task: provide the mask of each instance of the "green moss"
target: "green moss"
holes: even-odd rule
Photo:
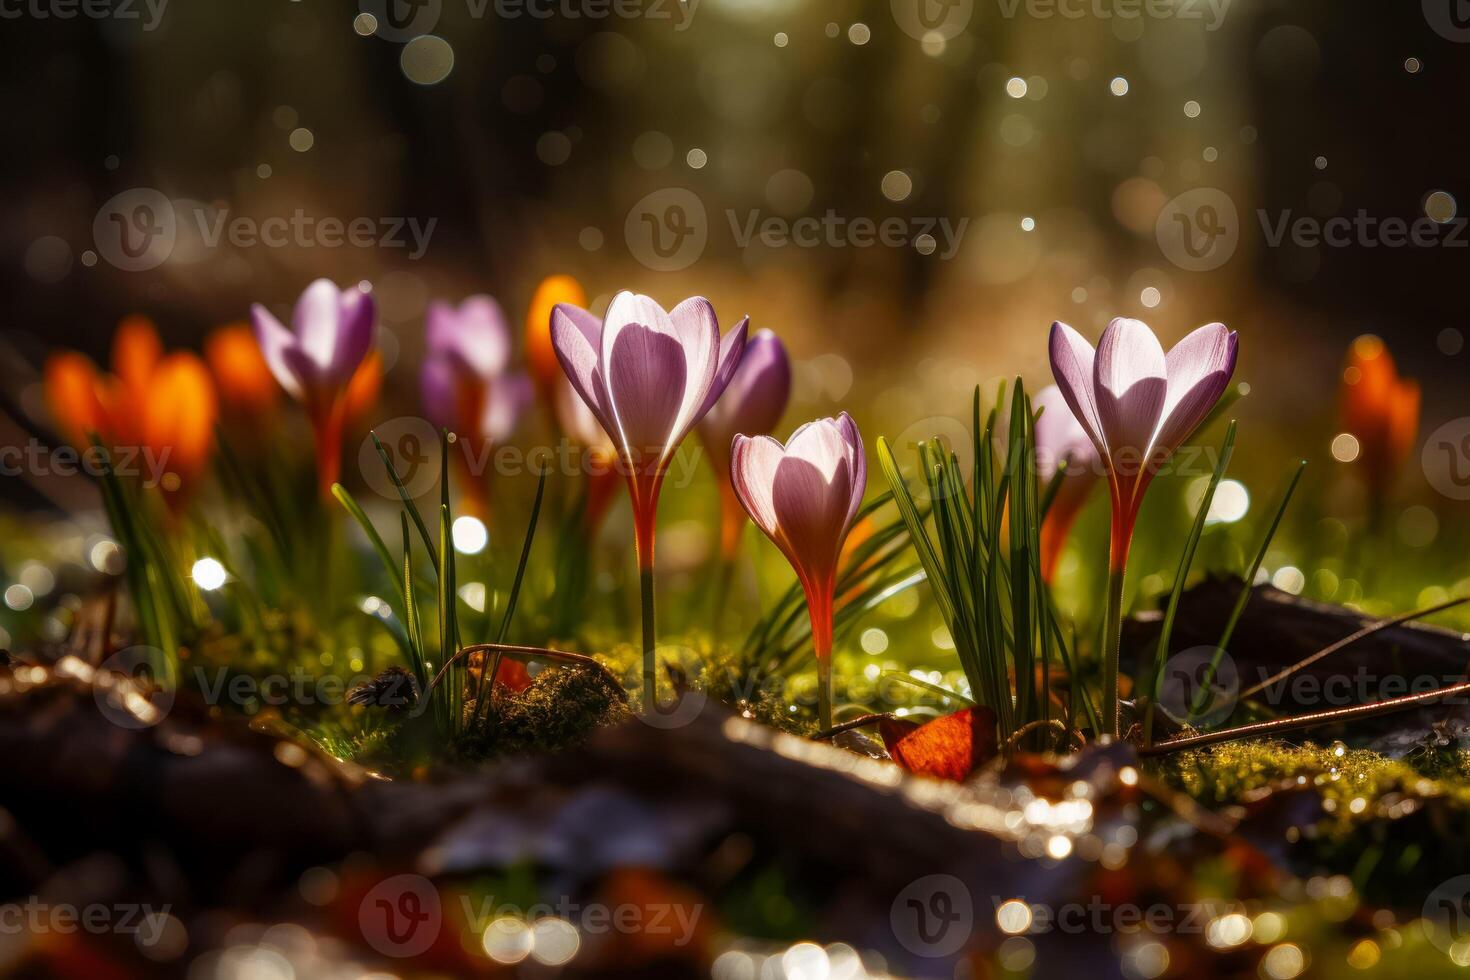
[[[491,723],[480,727],[465,737],[457,748],[461,755],[472,758],[558,751],[582,744],[599,728],[626,720],[632,716],[624,692],[608,672],[584,667],[565,666],[542,670],[525,691],[496,696]],[[466,701],[466,713],[474,718],[476,702]]]
[[[1206,805],[1216,806],[1243,802],[1261,790],[1309,786],[1318,792],[1329,815],[1327,830],[1347,833],[1355,824],[1396,815],[1392,808],[1406,798],[1421,799],[1440,798],[1470,814],[1470,753],[1459,751],[1435,754],[1430,772],[1416,756],[1396,761],[1369,750],[1347,748],[1340,743],[1324,746],[1310,743],[1298,746],[1273,741],[1232,743],[1167,756],[1153,766],[1160,776]]]

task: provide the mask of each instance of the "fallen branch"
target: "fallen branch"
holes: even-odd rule
[[[1326,710],[1293,717],[1275,719],[1234,728],[1185,737],[1141,748],[1140,756],[1149,757],[1231,741],[1254,736],[1272,736],[1317,727],[1323,725],[1380,716],[1431,703],[1460,694],[1470,694],[1470,681],[1443,688],[1366,704]]]

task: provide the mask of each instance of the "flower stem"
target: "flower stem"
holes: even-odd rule
[[[650,715],[657,710],[656,658],[656,625],[654,595],[654,549],[658,492],[657,483],[642,492],[635,482],[630,482],[635,522],[635,547],[640,573],[641,613],[643,648],[643,711]]]
[[[829,581],[824,584],[807,585],[807,597],[813,646],[817,662],[818,678],[818,701],[819,729],[824,731],[832,727],[831,665],[833,638],[832,610],[834,598],[834,582]]]
[[[644,711],[650,714],[657,710],[656,691],[656,646],[653,567],[651,561],[640,568],[641,608],[643,646],[643,689]]]
[[[314,422],[315,451],[319,486],[324,500],[332,500],[332,485],[338,481],[340,471],[342,434],[345,420],[345,406],[342,398],[336,398],[330,406],[316,415]]]
[[[1121,635],[1121,619],[1125,569],[1123,563],[1110,567],[1103,642],[1103,698],[1102,735],[1117,737],[1120,721],[1119,686],[1119,670]]]
[[[831,668],[831,658],[829,654],[818,658],[818,699],[819,729],[823,731],[832,728]]]

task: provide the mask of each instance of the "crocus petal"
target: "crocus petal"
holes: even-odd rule
[[[739,366],[743,362],[746,348],[749,319],[747,315],[721,339],[717,368],[709,390],[694,421],[696,424],[716,404],[738,372]],[[778,418],[770,424],[774,426]]]
[[[283,352],[296,346],[296,338],[261,304],[253,304],[251,308],[252,323],[256,338],[270,371],[277,381],[293,398],[300,400],[304,398],[304,379],[286,359]]]
[[[1228,385],[1235,366],[1237,350],[1237,335],[1218,322],[1197,329],[1176,344],[1167,355],[1167,398],[1158,432],[1154,440],[1154,449],[1171,452],[1184,442],[1208,414]]]
[[[764,435],[753,437],[737,435],[731,445],[732,483],[739,499],[755,523],[793,560],[781,529],[773,497],[773,491],[776,472],[785,455],[785,448],[775,439]]]
[[[434,426],[453,429],[457,428],[457,380],[455,368],[447,355],[441,353],[429,357],[424,363],[420,371],[421,395],[425,414]]]
[[[214,330],[205,341],[204,354],[221,400],[242,417],[269,411],[278,396],[277,386],[270,367],[265,360],[251,326],[244,324],[231,324]]]
[[[1167,395],[1166,362],[1164,351],[1152,331],[1141,321],[1116,317],[1106,329],[1099,344],[1094,365],[1094,393],[1107,452],[1113,465],[1125,464],[1126,470],[1138,467],[1149,450],[1160,420]],[[1138,459],[1124,460],[1123,453],[1136,453]]]
[[[614,435],[625,455],[639,463],[662,462],[669,450],[689,394],[690,382],[684,353],[675,336],[632,322],[615,331],[616,341],[608,348],[605,360],[608,401],[616,427]]]
[[[354,287],[342,293],[339,309],[339,317],[332,358],[328,366],[328,376],[335,384],[344,385],[350,381],[367,355],[372,346],[375,315],[375,302],[370,295]]]
[[[616,448],[597,416],[564,376],[553,390],[554,410],[557,423],[561,430],[576,443],[600,454],[606,459],[616,456]]]
[[[583,308],[559,303],[553,310],[551,318],[552,343],[565,376],[611,438],[615,438],[616,429],[607,406],[607,397],[599,362],[601,343],[602,321]]]
[[[481,436],[494,442],[506,439],[513,433],[522,413],[534,396],[530,378],[523,375],[508,375],[497,378],[487,386],[479,424]]]
[[[114,335],[112,347],[113,373],[138,397],[142,397],[142,392],[149,386],[154,370],[162,356],[162,344],[155,326],[149,318],[139,315],[129,315],[121,321]]]
[[[825,419],[804,425],[795,432],[787,444],[785,457],[777,468],[771,494],[780,527],[799,565],[814,580],[822,580],[834,573],[841,545],[854,510],[855,461],[852,446],[856,430],[849,417],[841,421]]]
[[[552,312],[557,305],[562,304],[580,308],[587,304],[587,296],[577,280],[568,275],[555,275],[545,278],[537,287],[529,306],[526,323],[525,342],[526,360],[536,383],[549,391],[560,373],[550,331]]]
[[[651,298],[625,291],[615,296],[605,317],[601,342],[601,363],[609,413],[616,426],[614,435],[624,453],[637,462],[662,466],[695,421],[716,373],[720,340],[714,312],[707,301],[697,297],[684,301],[670,314]]]
[[[338,338],[344,296],[336,285],[326,278],[313,281],[303,292],[294,307],[292,322],[298,345],[323,374],[329,371],[334,362],[338,346]]]
[[[733,434],[732,428],[749,433],[767,433],[774,429],[784,411],[789,398],[792,377],[790,361],[782,342],[772,331],[763,328],[748,339],[737,369],[716,402],[711,406],[700,424],[712,433]],[[722,342],[722,361],[724,357],[724,342]]]
[[[1094,394],[1094,370],[1096,351],[1075,329],[1059,321],[1053,323],[1049,338],[1049,356],[1056,383],[1073,414],[1086,431],[1100,455],[1106,455],[1107,448]]]
[[[455,352],[469,370],[482,379],[488,379],[504,372],[510,359],[510,338],[504,315],[499,305],[490,296],[478,295],[466,299],[446,318],[441,310],[439,331],[449,335],[439,341]]]
[[[780,339],[770,330],[761,330],[748,339],[734,376],[698,424],[701,437],[720,472],[728,471],[729,465],[728,449],[735,433],[766,434],[773,430],[784,412],[789,398],[791,383],[791,370],[789,358]]]
[[[48,357],[44,369],[44,386],[48,407],[55,423],[74,446],[87,447],[90,433],[96,433],[104,439],[110,435],[106,409],[100,395],[101,379],[95,366],[86,356],[75,352],[62,352]]]
[[[152,376],[149,395],[140,406],[142,441],[181,481],[187,482],[202,470],[213,441],[214,426],[217,415],[217,400],[209,374],[202,361],[191,353],[180,352],[168,355],[159,362]]]
[[[1035,440],[1038,474],[1043,483],[1050,481],[1065,460],[1068,464],[1067,481],[1072,482],[1096,475],[1098,455],[1090,435],[1074,414],[1060,388],[1054,385],[1043,389],[1034,396],[1032,404],[1039,414],[1035,422]]]
[[[859,510],[866,491],[867,479],[866,457],[860,432],[848,413],[844,412],[839,415],[838,422],[848,446],[852,469],[852,474],[850,490],[851,494],[846,525],[844,529],[844,537],[851,526]]]
[[[349,424],[365,415],[376,403],[382,386],[383,374],[382,355],[375,349],[367,355],[353,374],[343,393],[344,417]]]
[[[429,303],[425,313],[425,349],[429,355],[450,353],[455,347],[458,331],[458,315],[453,305],[443,300],[436,300]]]

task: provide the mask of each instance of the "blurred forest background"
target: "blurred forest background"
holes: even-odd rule
[[[591,16],[600,0],[557,0],[548,18],[468,0],[386,0],[299,2],[168,3],[156,18],[137,0],[137,20],[9,16],[0,23],[6,151],[0,162],[0,282],[3,286],[4,406],[11,415],[37,408],[36,363],[54,346],[78,347],[101,360],[116,320],[134,310],[154,316],[168,344],[194,345],[208,328],[244,317],[251,301],[285,304],[313,277],[373,282],[379,296],[391,413],[413,410],[423,307],[429,299],[490,291],[517,322],[539,277],[570,271],[601,301],[625,287],[671,302],[696,291],[711,297],[727,323],[744,313],[783,334],[803,365],[798,398],[826,410],[851,397],[870,436],[948,413],[964,418],[975,381],[1021,373],[1045,383],[1045,327],[1061,318],[1094,336],[1110,315],[1142,316],[1169,342],[1200,323],[1220,319],[1241,332],[1247,416],[1293,422],[1246,438],[1275,474],[1285,454],[1326,458],[1343,349],[1363,331],[1384,335],[1404,372],[1425,382],[1424,432],[1463,410],[1466,249],[1269,246],[1257,214],[1419,216],[1470,200],[1470,133],[1452,117],[1470,83],[1470,49],[1435,30],[1432,2],[1350,6],[1319,0],[1181,0],[1159,16],[1119,17],[1126,0],[1068,5],[1076,17],[1020,0],[698,0],[643,0],[636,16]],[[93,225],[109,199],[141,187],[210,214],[436,220],[427,249],[209,246],[187,219],[166,262],[145,271],[125,271],[98,254]],[[755,216],[824,216],[964,223],[957,251],[916,247],[742,247],[735,230]],[[1169,261],[1154,230],[1164,202],[1199,187],[1223,190],[1239,212],[1239,246],[1220,268],[1192,272]],[[705,208],[708,244],[687,268],[660,272],[639,262],[627,239],[641,200],[672,187],[691,190]],[[952,37],[907,30],[914,5],[968,20]],[[391,23],[424,16],[430,38],[413,41]]]

